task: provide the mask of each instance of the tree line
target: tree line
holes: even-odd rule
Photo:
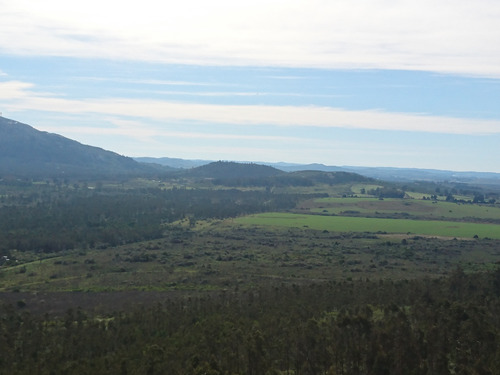
[[[16,249],[22,251],[54,252],[77,248],[116,246],[120,244],[152,239],[161,237],[165,229],[164,224],[187,218],[193,221],[211,218],[221,219],[245,214],[294,208],[301,195],[275,194],[268,191],[245,191],[234,189],[219,190],[201,189],[162,189],[158,188],[138,189],[101,189],[95,190],[58,187],[57,189],[3,196],[0,206],[0,250]]]

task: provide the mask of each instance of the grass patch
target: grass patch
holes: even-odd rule
[[[322,198],[310,201],[303,205],[312,212],[325,213],[339,215],[356,211],[365,216],[374,216],[378,214],[383,214],[387,215],[401,213],[420,219],[431,219],[435,220],[446,219],[452,219],[470,221],[500,220],[500,206],[491,205],[467,204],[439,201],[435,202],[427,200],[407,199],[388,199],[380,200],[376,198]]]
[[[367,232],[376,233],[380,232],[393,233],[408,233],[418,235],[422,235],[463,238],[472,238],[475,236],[482,238],[488,237],[489,238],[500,239],[500,225],[490,224],[446,221],[416,220],[355,217],[330,216],[316,215],[308,215],[288,213],[264,213],[262,214],[252,215],[236,219],[236,223],[252,225],[277,226],[299,228],[305,227],[318,230],[325,230],[339,232]]]

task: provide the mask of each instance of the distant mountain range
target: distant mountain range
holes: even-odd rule
[[[282,171],[288,172],[305,171],[303,170],[330,172],[345,172],[354,173],[379,180],[390,181],[408,182],[415,181],[448,182],[487,185],[500,185],[500,173],[484,172],[462,172],[443,170],[408,168],[382,167],[335,166],[329,166],[322,164],[315,163],[311,164],[303,164],[287,163],[283,162],[275,163],[262,162],[255,161],[242,163],[252,163],[271,166]],[[164,157],[160,158],[143,157],[139,157],[134,160],[147,163],[153,163],[174,168],[182,168],[186,169],[199,167],[215,162],[211,160],[190,160]]]
[[[0,116],[0,176],[35,177],[96,177],[143,174],[152,173],[158,169],[155,165],[139,163],[131,158],[95,147],[88,146],[56,134],[39,131],[28,125],[12,120]]]
[[[187,178],[199,181],[206,181],[208,180],[216,185],[247,187],[284,187],[313,186],[317,184],[326,184],[333,185],[351,183],[357,183],[374,184],[378,181],[355,173],[339,171],[334,172],[305,170],[299,171],[286,172],[271,166],[253,163],[245,163],[219,161],[188,169],[179,169],[168,174],[175,178]]]
[[[207,160],[190,160],[164,157],[160,158],[144,157],[135,159],[96,147],[85,145],[57,134],[39,131],[28,125],[0,116],[0,177],[11,176],[36,178],[55,177],[76,177],[81,178],[129,176],[142,176],[174,173],[185,177],[226,179],[249,178],[275,178],[284,172],[311,171],[355,173],[367,177],[387,181],[417,181],[448,182],[500,186],[500,173],[463,172],[423,169],[377,167],[328,166],[320,164],[269,163],[261,162],[238,162],[224,163]],[[315,175],[308,175],[308,179]]]
[[[156,164],[173,168],[186,169],[193,168],[206,165],[215,161],[203,160],[196,160],[175,158],[163,157],[159,158],[149,157],[137,157],[133,159],[142,163],[149,163]]]

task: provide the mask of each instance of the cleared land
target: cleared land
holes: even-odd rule
[[[313,215],[309,215],[289,213],[264,213],[260,214],[247,216],[236,219],[238,223],[242,224],[301,228],[305,227],[318,230],[325,230],[337,232],[357,232],[406,234],[417,235],[437,236],[441,237],[474,238],[474,237],[500,239],[500,225],[483,223],[474,223],[449,221],[415,220],[337,216]]]
[[[469,221],[469,222],[489,220],[493,222],[497,220],[500,225],[500,207],[493,205],[489,205],[467,204],[439,201],[407,199],[386,199],[382,200],[375,198],[322,198],[311,200],[303,203],[300,208],[315,213],[353,216],[400,215],[416,218],[437,220],[446,219]]]

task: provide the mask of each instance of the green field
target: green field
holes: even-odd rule
[[[288,213],[264,213],[260,214],[247,216],[236,219],[236,222],[242,224],[271,226],[290,227],[306,227],[311,229],[332,231],[337,232],[370,232],[372,233],[383,232],[394,234],[405,234],[465,238],[472,238],[475,236],[482,238],[489,238],[500,239],[500,225],[490,224],[444,221],[420,220],[395,219],[333,216],[315,215],[308,215]]]
[[[456,219],[468,221],[481,220],[500,220],[500,207],[491,205],[464,204],[441,201],[420,200],[412,199],[388,199],[380,200],[376,198],[320,198],[303,205],[303,207],[308,209],[312,212],[340,215],[346,214],[351,215],[357,213],[363,216],[369,215],[386,214],[402,214],[418,218],[422,218],[438,220],[443,219]]]

